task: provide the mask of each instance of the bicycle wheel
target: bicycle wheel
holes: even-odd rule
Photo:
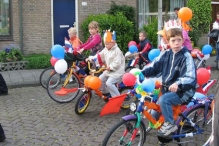
[[[76,102],[75,107],[75,113],[78,115],[80,115],[84,113],[88,107],[90,103],[91,97],[91,91],[89,90],[88,92],[84,92],[80,95],[82,96],[79,96]]]
[[[129,109],[130,108],[130,104],[135,101],[135,98],[130,94],[128,94],[123,103],[121,107],[121,109]],[[122,94],[127,93],[130,89],[131,91],[132,87],[124,87],[119,89],[120,94]]]
[[[41,73],[39,79],[40,85],[44,88],[46,89],[47,85],[47,80],[48,82],[49,77],[55,73],[54,68],[55,67],[51,67],[44,69]]]
[[[178,143],[179,141],[178,145],[182,146],[190,146],[192,142],[193,144],[194,145],[201,145],[205,143],[211,134],[212,128],[211,130],[212,124],[212,111],[210,110],[210,106],[207,110],[206,121],[204,121],[204,117],[205,105],[200,104],[191,109],[187,114],[186,112],[186,116],[196,124],[199,128],[204,130],[202,134],[199,134],[182,138],[177,139]],[[177,134],[183,134],[193,132],[197,132],[197,131],[187,120],[183,118],[179,124]]]
[[[50,98],[59,103],[66,103],[72,101],[77,96],[80,91],[80,90],[77,89],[80,88],[82,86],[80,81],[79,80],[79,79],[75,73],[72,73],[71,78],[72,80],[69,81],[65,87],[63,87],[64,81],[65,83],[66,77],[64,77],[68,75],[61,75],[57,73],[56,73],[51,76],[50,77],[47,83],[47,93],[49,94]]]
[[[130,140],[135,129],[135,124],[137,123],[137,119],[130,119],[128,120],[123,120],[118,123],[109,130],[102,143],[102,146],[116,146],[120,145],[124,146],[129,144]],[[131,143],[132,146],[143,146],[146,138],[146,129],[144,124],[141,120],[140,126],[138,130],[138,134],[139,133]],[[123,134],[127,132],[127,134],[125,135]]]

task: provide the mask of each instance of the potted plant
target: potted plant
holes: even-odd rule
[[[6,47],[4,47],[3,51],[0,51],[0,62],[8,62],[17,61],[21,61],[23,58],[23,56],[21,52],[20,48],[14,45],[10,45]]]

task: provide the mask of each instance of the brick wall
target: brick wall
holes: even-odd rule
[[[51,0],[22,0],[23,22],[22,20],[23,30],[23,46],[24,54],[41,53],[49,53],[51,48],[52,43],[51,30]],[[100,0],[78,0],[78,4],[79,26],[86,17],[90,14],[99,14],[104,13],[110,8],[111,2],[112,1]],[[1,41],[0,43],[0,47],[2,47],[8,44],[13,44],[20,45],[20,28],[19,23],[20,25],[19,6],[19,0],[11,0],[12,4],[12,15],[13,23],[12,21],[13,29],[13,41]],[[136,7],[136,0],[117,0],[115,4],[122,5],[124,4]],[[82,2],[87,2],[87,6],[82,6]],[[81,31],[78,32],[82,35]],[[84,38],[81,35],[80,38]]]

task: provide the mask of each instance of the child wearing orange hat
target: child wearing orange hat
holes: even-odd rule
[[[116,35],[114,30],[112,35],[110,31],[106,31],[104,35],[104,38],[105,48],[95,56],[88,56],[90,57],[86,60],[97,60],[101,67],[104,63],[106,66],[106,70],[98,77],[101,79],[102,83],[101,90],[104,94],[109,93],[110,93],[111,97],[117,96],[121,94],[120,93],[115,85],[117,83],[121,82],[122,80],[122,76],[125,72],[125,58],[122,51],[120,49],[115,41],[116,39]]]

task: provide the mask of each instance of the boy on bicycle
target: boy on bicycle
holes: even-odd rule
[[[122,76],[125,72],[125,58],[122,52],[115,41],[115,32],[113,36],[110,31],[106,31],[104,35],[104,39],[105,47],[101,52],[94,56],[89,56],[89,58],[85,60],[98,60],[98,62],[100,65],[101,67],[104,63],[106,66],[106,70],[98,77],[101,79],[102,83],[101,89],[102,93],[106,95],[106,94],[110,93],[111,97],[117,96],[121,94],[120,93],[118,90],[118,89],[115,84],[122,81]]]
[[[166,36],[171,49],[169,51],[165,51],[163,55],[158,56],[150,65],[146,66],[142,72],[146,77],[150,77],[162,75],[162,95],[159,99],[157,103],[160,105],[162,114],[164,117],[165,121],[164,123],[158,132],[158,135],[164,137],[169,135],[177,130],[177,126],[174,123],[172,107],[174,105],[179,105],[189,101],[195,93],[196,79],[196,68],[192,57],[186,47],[182,47],[183,41],[182,30],[179,25],[173,27],[171,22],[167,22],[171,25],[164,27],[167,29]]]

